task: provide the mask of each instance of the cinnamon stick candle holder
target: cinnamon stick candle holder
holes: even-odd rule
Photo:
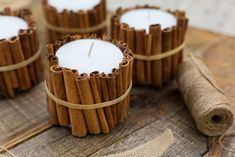
[[[113,39],[121,40],[127,43],[134,54],[133,81],[134,84],[149,84],[155,86],[160,87],[168,83],[176,77],[177,70],[179,65],[182,61],[185,36],[187,30],[188,24],[188,19],[183,11],[175,10],[177,11],[163,11],[158,8],[160,7],[150,6],[135,6],[137,7],[123,9],[122,8],[117,9],[116,13],[112,16],[111,21],[111,35]]]
[[[94,33],[101,37],[102,35],[107,33],[107,25],[108,21],[107,17],[106,0],[102,0],[80,1],[68,1],[64,0],[59,2],[55,0],[43,0],[43,6],[45,17],[45,26],[47,27],[48,41],[53,43],[57,39],[67,34],[77,34],[75,33],[84,34],[90,34]]]
[[[40,54],[40,49],[39,42],[36,25],[30,10],[25,9],[17,11],[13,11],[9,8],[5,8],[0,14],[1,27],[6,27],[0,31],[0,98],[5,98],[14,97],[17,93],[28,90],[37,84],[42,80],[42,70]]]
[[[47,104],[50,117],[50,122],[55,125],[70,127],[74,136],[83,137],[89,133],[92,134],[108,133],[118,124],[124,121],[127,116],[128,110],[129,108],[130,92],[132,84],[132,74],[133,56],[131,50],[127,48],[127,44],[116,40],[107,39],[107,37],[99,38],[94,34],[90,35],[68,35],[58,40],[53,44],[47,45],[47,53],[45,62],[46,82]]]

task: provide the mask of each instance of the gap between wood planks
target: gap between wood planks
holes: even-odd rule
[[[21,134],[20,134],[17,136],[7,141],[0,145],[5,149],[7,149],[12,148],[21,143],[28,140],[33,137],[43,132],[52,127],[52,123],[51,125],[47,120],[45,121],[44,121],[34,127],[27,130]],[[2,149],[0,149],[0,153],[4,152],[4,150]]]

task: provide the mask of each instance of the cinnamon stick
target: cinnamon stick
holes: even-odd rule
[[[122,72],[123,92],[122,94],[124,94],[127,90],[129,86],[129,82],[130,80],[128,76],[129,70],[129,66],[130,62],[128,60],[124,59],[122,63],[121,62],[120,66],[122,70],[121,70]],[[128,98],[124,99],[123,104],[123,111],[121,112],[124,112],[124,119],[127,115],[127,111],[129,107],[128,108],[129,103],[128,105],[128,99],[126,99]]]
[[[106,14],[106,5],[104,0],[102,0],[93,10],[97,11],[96,12],[96,16],[95,17],[97,20],[97,24],[99,24],[105,20]],[[102,29],[96,31],[95,33],[97,33],[97,35],[101,37],[103,34],[104,33],[106,32],[106,27]]]
[[[108,74],[107,78],[108,88],[110,99],[111,100],[113,100],[117,98],[116,83],[116,79],[114,75],[115,74]],[[118,121],[117,120],[117,105],[115,104],[111,106],[113,119],[114,121],[114,125],[116,125]]]
[[[97,72],[92,72],[90,75],[90,79],[91,87],[95,103],[101,103],[102,101],[101,83],[100,76],[99,77],[99,72],[95,71]],[[105,113],[103,108],[99,108],[98,110],[97,108],[97,112],[98,114],[101,127],[103,133],[109,133],[110,131],[108,123],[106,118]]]
[[[79,20],[80,26],[82,28],[88,28],[89,26],[89,22],[88,15],[86,11],[80,11],[78,12],[79,16]]]
[[[69,16],[68,14],[69,22],[69,27],[74,28],[79,28],[80,27],[78,18],[77,17],[77,13],[76,13],[72,10],[70,11],[69,12]]]
[[[6,65],[12,65],[13,63],[13,59],[10,49],[9,44],[6,40],[4,41],[4,39],[2,40],[0,40],[1,41],[3,42],[7,42],[5,51],[4,56],[4,57],[6,60]],[[13,88],[15,89],[19,88],[19,83],[16,72],[14,69],[13,71],[9,71],[10,75],[9,73],[10,77],[10,80]]]
[[[11,73],[8,71],[4,72],[1,73],[2,77],[2,80],[1,80],[3,84],[1,84],[1,88],[4,93],[8,93],[6,94],[10,97],[14,97],[15,94],[14,91],[11,81]],[[2,66],[6,66],[7,64],[7,60],[6,62],[7,58],[6,60],[5,55],[4,53],[9,53],[9,49],[7,41],[5,39],[1,39],[3,40],[0,40],[0,67]],[[6,92],[5,90],[5,85],[7,90]]]
[[[107,15],[106,6],[106,0],[101,0],[100,8],[100,12],[101,20],[104,21],[105,20]]]
[[[162,31],[162,51],[163,53],[172,49],[172,30],[171,28],[167,28]],[[167,58],[162,59],[162,69],[163,81],[164,83],[168,83],[171,79],[171,57],[167,57]]]
[[[28,34],[27,35],[27,30],[20,30],[19,33],[20,40],[22,47],[22,48],[24,55],[25,59],[27,59],[31,57],[31,48],[30,37],[28,36],[32,36],[32,32]],[[27,66],[30,78],[34,85],[35,84],[37,83],[37,79],[35,71],[34,66],[35,65],[31,64]]]
[[[64,9],[62,13],[58,13],[58,24],[60,25],[57,25],[64,28],[68,28],[69,26],[69,21],[70,23],[69,19],[68,15],[69,17],[69,13],[65,8],[65,11]],[[60,32],[60,36],[66,35],[65,34],[65,33]]]
[[[56,98],[67,101],[66,95],[66,92],[65,87],[63,73],[62,68],[57,65],[55,65],[51,67],[52,83],[54,94]],[[56,107],[58,119],[60,125],[64,126],[68,126],[70,124],[68,108],[62,105],[58,104],[56,104]]]
[[[21,45],[19,37],[13,37],[9,39],[9,44],[14,63],[19,63],[25,60],[25,59]],[[27,68],[28,67],[24,67],[16,70],[17,76],[19,81],[20,89],[25,90],[30,89],[32,87],[31,82]]]
[[[118,21],[117,16],[113,15],[111,18],[111,22],[110,26],[112,31],[111,32],[111,38],[113,39],[117,39],[117,33],[115,27],[115,23]]]
[[[78,77],[78,73],[77,70],[63,69],[64,80],[66,93],[67,99],[67,101],[73,103],[78,104],[82,103],[81,102],[79,95],[78,90],[76,86],[76,78]],[[74,109],[69,109],[70,122],[71,124],[72,133],[74,136],[83,137],[87,135],[87,131],[85,118],[82,110]]]
[[[145,37],[145,42],[146,40],[145,45],[146,45],[145,48],[146,56],[151,56],[152,46],[152,36],[151,34],[147,34]],[[153,82],[151,81],[152,79],[151,74],[152,76],[151,61],[147,61],[145,62],[146,72],[146,81],[149,83]]]
[[[136,30],[135,33],[136,40],[134,41],[136,42],[135,45],[136,46],[135,51],[136,49],[135,53],[138,54],[145,55],[145,30]],[[137,60],[135,61],[136,67],[137,72],[138,70],[137,75],[137,79],[136,79],[138,83],[144,82],[145,80],[145,62],[142,60]]]
[[[102,0],[101,9],[102,7],[101,11],[102,10],[101,14],[102,18],[102,22],[106,20],[107,18],[107,6],[106,2],[107,4],[106,0]],[[107,25],[102,29],[100,31],[100,36],[104,35],[102,34],[107,34],[107,29],[108,29]]]
[[[151,53],[152,55],[161,54],[162,44],[161,31],[161,27],[158,23],[157,25],[151,25],[150,28],[150,33],[152,36],[152,48]],[[152,79],[152,83],[154,86],[158,86],[161,87],[162,85],[162,64],[161,60],[157,60],[159,61],[152,61],[151,67],[152,69],[152,76],[151,81]]]
[[[126,49],[124,52],[125,56],[125,58],[129,63],[130,64],[128,70],[129,68],[128,77],[128,89],[129,87],[130,86],[132,82],[132,78],[133,74],[132,75],[133,68],[134,58],[131,50],[130,49]],[[127,111],[129,110],[130,98],[130,92],[127,97],[127,105],[128,103],[127,107]]]
[[[123,92],[123,84],[122,73],[121,69],[115,69],[113,73],[114,73],[116,80],[116,85],[117,97],[118,97],[122,96]],[[117,117],[118,123],[120,123],[124,121],[124,117],[125,117],[123,110],[124,112],[124,101],[122,101],[118,103],[117,106]]]
[[[177,53],[171,57],[172,62],[171,67],[171,76],[173,79],[176,75],[178,70],[179,62],[179,53]],[[172,30],[172,49],[176,48],[178,45],[178,38],[177,34],[178,35],[177,31],[177,27],[173,27]]]
[[[40,50],[40,46],[38,33],[36,27],[33,27],[27,32],[31,32],[30,30],[32,30],[32,36],[30,39],[31,45],[31,54],[34,55],[38,51]],[[42,79],[43,68],[42,67],[42,63],[41,54],[35,61],[34,63],[35,71],[37,79],[37,83],[38,82]]]
[[[128,25],[124,24],[121,24],[120,28],[119,37],[118,39],[124,42],[127,42],[127,33]]]
[[[178,37],[178,45],[181,45],[184,41],[186,31],[187,27],[188,20],[183,16],[182,17],[182,13],[178,12],[178,14],[176,11],[177,21]],[[179,53],[179,63],[181,63],[183,58],[183,51],[182,49]]]
[[[6,9],[5,7],[3,11],[4,13],[4,14],[9,16],[13,16],[14,14],[10,7],[6,7]]]
[[[135,32],[134,28],[128,28],[127,31],[127,43],[130,50],[132,50],[132,52],[135,52]],[[133,82],[136,82],[135,78],[136,80],[137,71],[136,67],[132,64],[132,66],[133,70],[129,71],[132,73],[130,73],[131,77],[130,76],[131,80],[133,77]],[[132,60],[133,62],[135,61],[133,60]]]
[[[56,8],[49,6],[48,5],[48,10],[47,14],[49,14],[49,18],[50,20],[48,22],[53,25],[58,26],[59,24],[58,20],[58,16]],[[53,36],[49,39],[51,39],[50,42],[52,42],[56,40],[60,35],[60,33],[56,32],[51,30],[51,33],[49,33]]]
[[[4,79],[2,74],[0,72],[0,98],[2,98],[7,97],[6,92],[7,88],[6,90],[6,84],[4,83]]]
[[[96,22],[95,17],[95,13],[97,13],[93,10],[89,10],[88,13],[89,27],[97,25],[94,23]],[[93,31],[93,33],[94,33],[94,32]]]
[[[58,58],[56,57],[52,54],[48,54],[47,56],[46,54],[45,65],[44,63],[45,71],[45,75],[47,87],[49,91],[53,94],[54,94],[54,92],[52,82],[51,75],[52,77],[52,72],[50,71],[50,67],[58,64]],[[57,125],[59,124],[57,115],[56,104],[51,98],[47,96],[47,101],[49,116],[49,120],[52,124]],[[47,52],[53,51],[53,48],[51,47],[46,48],[48,49]]]
[[[113,39],[119,39],[120,29],[120,23],[119,22],[115,22],[114,24],[114,28],[113,32],[114,30],[113,37],[114,35]]]
[[[108,88],[107,78],[106,74],[102,73],[100,76],[101,80],[101,85],[102,97],[102,101],[105,102],[109,101],[110,99]],[[109,105],[108,107],[105,107],[105,111],[107,118],[107,119],[109,126],[109,127],[111,131],[115,126],[114,118],[112,113],[112,109]]]
[[[81,101],[81,103],[85,105],[88,104],[94,104],[94,100],[93,98],[92,91],[89,79],[88,78],[87,74],[80,74],[76,81],[77,86]],[[84,111],[84,113],[88,129],[91,134],[99,134],[101,132],[101,128],[99,122],[98,116],[96,110],[86,110],[88,111]]]

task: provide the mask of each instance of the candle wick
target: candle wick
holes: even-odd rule
[[[94,42],[92,42],[89,50],[88,57],[92,56],[91,55],[92,50],[94,46]]]

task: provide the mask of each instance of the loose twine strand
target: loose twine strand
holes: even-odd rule
[[[132,86],[132,81],[129,87],[125,93],[121,96],[111,101],[103,102],[104,103],[90,104],[85,105],[83,104],[78,104],[72,103],[59,99],[52,94],[49,90],[46,84],[46,81],[45,83],[45,89],[48,96],[54,101],[58,104],[59,104],[72,109],[86,110],[90,110],[106,107],[111,106],[120,102],[124,100],[129,94],[131,90]]]
[[[178,47],[169,51],[163,53],[150,56],[142,55],[138,54],[134,54],[134,58],[138,60],[151,61],[162,60],[160,59],[166,58],[175,54],[179,53],[184,48],[186,44],[184,43],[182,44]]]
[[[46,21],[43,23],[45,23],[45,27],[53,31],[64,33],[88,33],[95,32],[102,29],[107,26],[108,20],[108,19],[107,17],[104,21],[97,25],[86,28],[76,28],[62,27],[56,26],[51,24]]]
[[[22,68],[32,63],[40,56],[41,52],[41,47],[35,54],[26,60],[22,61],[22,62],[6,66],[1,66],[0,68],[0,72],[3,72],[10,71]]]
[[[235,131],[230,131],[232,132],[229,132],[219,137],[219,143],[221,147],[227,151],[234,153],[235,153],[235,150],[231,148],[225,147],[225,146],[222,142],[223,138],[226,136],[235,136]]]

